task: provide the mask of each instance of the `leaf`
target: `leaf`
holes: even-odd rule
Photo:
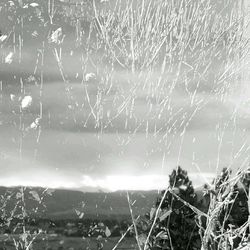
[[[84,213],[76,209],[75,210],[75,211],[78,217],[81,219],[84,217]]]
[[[140,246],[144,246],[144,245],[146,241],[147,237],[145,234],[141,234],[139,235],[138,236],[138,242]]]
[[[15,5],[13,1],[8,1],[8,2],[10,6],[14,6]]]
[[[156,235],[156,238],[164,239],[168,239],[168,236],[166,232],[162,231],[160,232]]]
[[[49,196],[52,196],[55,191],[54,189],[47,189],[46,192]]]
[[[13,62],[13,58],[14,54],[13,52],[9,52],[9,53],[5,58],[5,63],[10,64]]]
[[[87,73],[85,76],[85,80],[88,81],[93,80],[97,77],[96,76],[95,74],[91,72],[92,73]]]
[[[52,33],[50,37],[50,42],[59,44],[60,42],[59,38],[61,38],[62,34],[62,28],[60,27],[53,32]]]
[[[19,236],[22,241],[25,242],[27,240],[28,236],[29,235],[25,232],[23,233]]]
[[[14,94],[10,94],[10,97],[11,101],[15,101],[16,97]]]
[[[30,191],[29,193],[32,195],[33,199],[39,202],[41,201],[39,196],[37,192],[35,191]]]
[[[7,35],[4,35],[0,36],[0,42],[3,42],[7,37]]]
[[[171,214],[172,210],[171,209],[166,211],[165,209],[163,212],[159,217],[160,221],[163,221],[164,220]]]
[[[23,195],[19,192],[17,192],[16,195],[16,199],[20,199],[22,196]]]
[[[32,102],[32,97],[30,96],[26,96],[22,99],[21,104],[22,109],[29,108],[27,107],[31,106]]]
[[[150,214],[150,220],[152,220],[155,214],[156,210],[157,209],[153,207],[152,209],[151,207]]]
[[[39,34],[38,33],[36,30],[34,30],[31,35],[34,37],[38,37]]]
[[[187,189],[187,186],[186,185],[182,185],[178,188],[184,191],[188,190]]]
[[[38,7],[39,5],[39,4],[34,2],[29,4],[31,5],[29,6],[34,7]]]
[[[34,122],[31,123],[30,128],[33,129],[37,129],[39,125],[40,120],[39,116],[38,118],[36,118]]]
[[[111,232],[107,226],[106,225],[105,232],[106,237],[107,237],[111,236]]]

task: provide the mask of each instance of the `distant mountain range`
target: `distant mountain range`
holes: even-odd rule
[[[83,192],[79,191],[58,189],[45,191],[45,189],[40,187],[29,187],[24,190],[25,204],[28,212],[31,216],[44,218],[57,219],[76,219],[80,217],[95,219],[114,219],[118,220],[130,218],[130,214],[128,206],[127,195],[127,191],[120,191],[107,193],[103,192]],[[134,215],[144,214],[149,211],[155,203],[158,193],[157,191],[134,191],[128,193],[132,204]],[[7,209],[11,210],[11,208],[15,205],[17,200],[20,199],[20,194],[21,187],[0,187],[0,196],[4,199],[8,197],[10,198],[8,204]],[[47,206],[43,213],[40,213],[39,210],[42,210],[43,205]],[[34,212],[34,207],[38,207],[38,212]]]

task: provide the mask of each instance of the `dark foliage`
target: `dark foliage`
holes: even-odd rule
[[[165,232],[167,237],[159,241],[155,241],[153,249],[165,250],[170,249],[201,249],[201,239],[204,235],[203,233],[209,222],[202,218],[198,221],[196,213],[186,204],[184,204],[183,200],[202,211],[206,213],[211,209],[211,200],[215,204],[223,204],[216,215],[214,220],[215,222],[212,228],[214,236],[210,238],[207,244],[208,249],[218,249],[221,240],[227,241],[226,236],[230,230],[238,229],[247,223],[249,214],[248,202],[250,179],[250,172],[248,171],[241,176],[240,180],[233,185],[229,183],[232,170],[228,168],[223,168],[220,175],[214,179],[212,187],[205,185],[204,190],[203,201],[198,201],[196,193],[188,176],[187,172],[179,167],[173,171],[169,177],[169,187],[172,191],[167,193],[161,205],[161,210],[171,211],[170,215],[163,220],[158,220],[154,233],[154,240],[160,232]],[[244,236],[235,234],[229,246],[233,249],[238,247]],[[156,202],[156,206],[159,206],[165,191],[162,191],[161,195]],[[175,197],[179,196],[182,200]],[[218,237],[222,235],[226,237]],[[245,232],[248,233],[248,228]],[[215,239],[216,235],[218,240]]]
[[[162,204],[161,209],[167,209],[172,211],[170,215],[166,219],[159,222],[159,231],[161,230],[167,232],[168,238],[161,241],[158,249],[197,249],[200,244],[198,231],[198,227],[196,223],[196,214],[188,206],[184,205],[182,201],[178,200],[171,192],[168,192]],[[188,177],[187,171],[184,171],[179,165],[178,168],[172,172],[169,178],[169,184],[173,191],[180,197],[191,205],[196,206],[197,202],[196,195],[192,183]],[[160,203],[161,197],[157,202],[157,207]],[[163,190],[162,194],[163,196],[164,192]]]

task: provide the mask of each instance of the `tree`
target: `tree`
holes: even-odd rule
[[[231,219],[230,223],[237,227],[241,226],[248,221],[249,212],[248,203],[249,192],[250,180],[250,172],[248,169],[246,172],[242,174],[237,186],[235,188],[236,193],[237,191],[237,196],[233,205],[231,213]]]
[[[167,239],[161,240],[160,244],[158,249],[179,249],[177,250],[186,249],[200,249],[200,239],[198,231],[198,227],[196,223],[196,215],[190,207],[183,203],[183,200],[189,204],[193,206],[197,206],[197,200],[192,183],[188,177],[187,171],[183,170],[179,165],[176,170],[173,171],[169,177],[169,188],[173,191],[171,192],[168,191],[161,205],[161,210],[166,211],[172,211],[167,217],[163,219],[159,219],[158,229],[156,233],[158,234],[162,231],[166,232],[168,236]],[[163,196],[166,191],[162,191],[161,196],[156,202],[157,208],[160,204]],[[182,200],[178,199],[179,196]]]
[[[221,173],[213,182],[215,186],[215,190],[218,192],[222,192],[221,193],[225,192],[227,186],[225,185],[226,183],[229,179],[232,173],[232,170],[230,168],[224,167],[221,172]]]

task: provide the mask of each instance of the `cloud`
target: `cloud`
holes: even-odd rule
[[[111,191],[124,190],[154,190],[163,189],[167,187],[167,180],[166,176],[149,175],[139,176],[135,176],[117,175],[107,176],[103,178],[93,178],[89,176],[84,175],[82,178],[82,182],[81,182],[83,186],[92,187]]]
[[[198,88],[194,80],[185,86],[181,75],[176,83],[175,76],[165,72],[161,77],[160,69],[150,70],[132,74],[125,70],[116,69],[112,72],[100,59],[98,53],[90,59],[98,63],[98,73],[91,64],[87,62],[85,76],[93,71],[97,77],[81,84],[81,53],[75,50],[72,57],[69,51],[76,46],[73,34],[66,34],[63,61],[64,70],[70,81],[66,83],[62,82],[56,61],[51,51],[46,48],[44,72],[43,92],[40,96],[39,64],[35,81],[28,81],[29,75],[33,73],[37,56],[37,50],[41,45],[38,40],[29,40],[25,37],[25,45],[22,50],[22,63],[18,64],[16,54],[11,65],[2,64],[0,68],[0,77],[4,84],[1,94],[0,141],[0,165],[2,172],[2,183],[38,184],[42,186],[48,177],[50,185],[71,187],[86,183],[91,186],[105,186],[112,189],[117,188],[107,182],[115,183],[116,179],[125,184],[124,175],[129,177],[132,184],[136,186],[136,178],[128,176],[143,176],[138,183],[148,182],[151,186],[155,185],[148,176],[161,186],[161,178],[156,176],[160,173],[167,175],[178,163],[190,172],[216,172],[218,167],[230,166],[237,167],[247,158],[250,139],[247,132],[240,130],[250,128],[249,103],[250,91],[247,83],[239,84],[239,92],[233,92],[234,85],[230,83],[224,94],[215,94],[212,81],[202,82]],[[33,99],[20,114],[20,107],[26,95]],[[201,178],[199,174],[193,174],[194,182],[210,178],[207,174]],[[20,93],[20,76],[23,78],[25,93]],[[40,114],[41,106],[43,111],[43,116],[38,125],[34,123]],[[210,74],[216,74],[217,64],[214,64]],[[220,133],[224,135],[221,149],[219,138]],[[187,124],[185,136],[181,138],[180,134],[184,129]],[[1,53],[8,55],[9,51],[4,48]],[[22,137],[21,160],[19,153]],[[35,129],[25,130],[32,125]],[[19,129],[23,126],[25,134]],[[84,174],[84,180],[78,179]],[[20,127],[20,120],[24,123]]]
[[[157,97],[149,97],[147,93],[139,87],[134,97],[131,97],[129,91],[132,86],[132,84],[124,94],[110,93],[106,95],[98,90],[100,86],[95,84],[88,86],[81,85],[80,83],[74,83],[68,84],[67,89],[71,89],[68,94],[65,88],[65,85],[60,82],[54,82],[49,84],[45,84],[41,101],[43,109],[43,118],[41,122],[43,129],[77,132],[86,132],[121,133],[155,133],[156,131],[169,134],[183,131],[184,126],[188,124],[187,130],[212,130],[220,122],[228,122],[231,118],[233,107],[232,103],[234,99],[223,102],[219,101],[210,94],[197,93],[196,98],[196,103],[200,102],[202,107],[200,109],[198,104],[192,105],[189,97],[184,93],[174,90],[168,100],[167,93],[162,94],[162,100],[157,101]],[[19,117],[19,107],[24,97],[16,92],[16,86],[12,85],[8,90],[3,93],[3,101],[1,122],[8,125],[14,121],[18,121]],[[23,112],[22,117],[25,126],[29,126],[40,113],[40,87],[33,84],[27,84],[26,89],[26,94],[32,98],[32,104]],[[242,123],[238,120],[238,126],[245,126],[246,121],[242,119]],[[124,83],[120,82],[113,88],[119,88]],[[12,100],[10,95],[15,95],[16,99]],[[85,86],[88,92],[87,98]],[[103,99],[98,100],[99,96]],[[165,95],[166,101],[163,97]]]
[[[23,176],[15,176],[1,177],[0,180],[0,186],[10,187],[19,186],[43,187],[46,188],[56,188],[71,189],[75,189],[79,188],[79,185],[72,181],[68,181],[70,180],[66,178],[60,178],[60,179],[56,176],[51,176],[51,174],[47,174],[43,173],[39,175],[38,174],[34,174]]]
[[[55,188],[61,188],[59,187],[68,188],[74,188],[78,186],[76,178],[66,170],[62,171],[42,163],[34,160],[34,158],[24,157],[21,159],[13,153],[8,152],[2,153],[0,159],[1,176],[0,179],[0,186],[17,186],[21,185],[26,186],[37,186]]]
[[[108,176],[101,178],[92,178],[94,177],[83,175],[81,183],[83,186],[107,190],[111,191],[124,190],[162,190],[168,188],[168,183],[169,177],[166,175],[142,175],[136,176],[120,175],[116,175]],[[193,183],[194,187],[199,187],[207,183],[211,183],[215,176],[214,174],[210,173],[191,173],[187,176],[189,176]]]
[[[203,172],[201,173],[189,173],[188,175],[194,186],[195,187],[199,187],[205,184],[205,183],[207,184],[211,184],[213,180],[216,176],[216,174],[214,173],[209,173]]]
[[[122,175],[151,175],[168,174],[175,166],[180,165],[189,172],[207,172],[216,173],[217,163],[219,169],[226,166],[231,166],[236,168],[242,165],[249,155],[249,150],[250,138],[240,130],[234,135],[230,129],[224,131],[221,147],[220,142],[213,130],[200,130],[187,131],[183,139],[177,135],[167,136],[167,143],[162,138],[162,134],[155,135],[150,133],[147,137],[142,133],[136,133],[134,136],[126,133],[109,133],[100,135],[93,133],[70,132],[63,130],[47,130],[42,128],[42,132],[38,144],[37,141],[38,129],[22,138],[22,149],[20,155],[20,133],[11,127],[0,130],[0,165],[3,176],[19,176],[23,176],[42,170],[41,175],[48,173],[55,173],[56,176],[65,176],[65,180],[79,182],[79,175],[94,176],[99,179],[103,176]],[[242,148],[243,141],[246,144]]]

